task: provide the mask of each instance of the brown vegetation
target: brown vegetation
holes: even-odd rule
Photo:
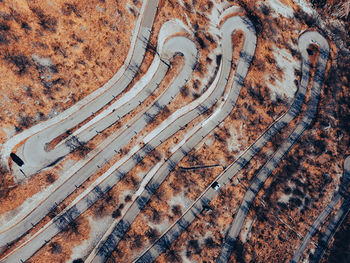
[[[343,47],[339,46],[337,41],[331,42],[331,56],[315,121],[303,137],[274,172],[258,195],[247,218],[252,223],[248,237],[239,241],[232,256],[232,262],[281,262],[289,260],[312,221],[325,206],[340,181],[343,157],[349,154],[350,93],[348,88],[350,79],[348,69],[350,64],[348,46],[349,36],[332,24],[320,25],[316,17],[307,14],[291,0],[280,0],[294,9],[294,18],[274,18],[267,2],[238,0],[236,4],[240,5],[255,26],[258,34],[256,53],[235,108],[227,119],[208,136],[198,148],[190,152],[178,165],[185,167],[217,164],[221,166],[193,170],[175,169],[157,191],[134,222],[113,254],[111,261],[125,262],[156,240],[161,234],[160,228],[164,229],[180,217],[186,207],[184,203],[194,201],[206,186],[268,127],[279,116],[290,106],[288,99],[278,96],[274,102],[266,82],[275,83],[285,77],[283,71],[277,66],[273,51],[274,46],[286,50],[296,60],[301,59],[296,47],[299,33],[309,28],[318,30],[331,40],[335,37],[342,39]],[[127,10],[126,1],[96,1],[85,3],[56,1],[52,6],[34,1],[22,5],[20,0],[4,5],[6,10],[0,20],[0,75],[8,76],[0,85],[0,107],[2,128],[16,127],[14,132],[19,132],[49,117],[53,111],[62,111],[105,83],[120,66],[124,59],[129,46],[130,26],[135,20],[136,9]],[[199,216],[172,245],[169,250],[158,258],[156,262],[182,262],[183,254],[191,261],[212,262],[218,254],[227,228],[231,222],[247,188],[262,165],[279,146],[300,119],[300,116],[284,129],[228,184]],[[213,1],[184,0],[184,6],[173,0],[161,0],[146,56],[134,83],[146,72],[153,58],[159,30],[163,22],[171,18],[177,18],[189,24],[194,31],[194,40],[199,50],[199,60],[194,71],[195,79],[189,81],[181,90],[180,94],[139,134],[97,173],[42,221],[29,235],[35,232],[58,213],[89,185],[140,141],[142,137],[158,125],[177,109],[200,96],[201,79],[208,74],[208,65],[215,62],[207,57],[217,45],[208,30],[209,21],[207,16],[213,8]],[[119,220],[132,198],[131,194],[138,188],[143,175],[162,159],[171,156],[169,149],[179,142],[193,125],[201,122],[211,114],[211,109],[206,114],[200,117],[166,141],[130,171],[121,182],[39,251],[30,261],[35,262],[54,261],[59,257],[62,261],[69,258],[73,247],[89,236],[88,218],[102,218],[107,215]],[[25,199],[56,180],[63,163],[47,172],[38,174],[25,185],[17,186],[12,183],[9,172],[0,167],[0,212],[4,213],[23,203]],[[166,77],[157,90],[139,107],[125,118],[111,127],[88,144],[83,143],[70,158],[77,161],[93,149],[106,137],[110,135],[152,103],[172,82],[181,68],[183,61],[179,55],[172,60],[172,65]],[[324,21],[334,18],[341,3],[330,1],[311,1]],[[347,244],[348,223],[338,233],[327,258],[345,258],[337,247]],[[53,59],[52,66],[44,66],[33,59],[32,54]],[[242,39],[242,35],[236,34],[233,39],[236,47],[234,57],[237,58]],[[349,29],[349,16],[339,16],[338,18]],[[0,129],[0,142],[6,141],[6,133]],[[294,77],[296,86],[300,79],[300,72],[296,71]],[[317,51],[311,48],[308,53],[317,57]],[[142,1],[132,1],[138,9]],[[81,258],[73,262],[82,262]]]

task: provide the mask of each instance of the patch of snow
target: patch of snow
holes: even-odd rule
[[[49,58],[41,57],[35,54],[33,54],[32,57],[33,61],[38,64],[44,67],[48,67],[53,66],[53,62],[51,58]]]
[[[185,247],[184,249],[182,249],[180,254],[182,261],[182,262],[187,263],[192,263],[192,261],[187,258],[187,254],[186,249]]]
[[[242,231],[241,235],[241,239],[244,244],[247,240],[247,238],[249,234],[253,224],[253,220],[251,219],[249,219],[245,224],[245,226]]]
[[[295,183],[290,181],[288,181],[287,184],[287,186],[291,188],[291,189],[295,189],[296,187]]]
[[[69,259],[65,262],[69,263],[73,262],[75,260],[83,257],[84,256],[84,252],[86,253],[87,249],[88,251],[89,240],[84,240],[81,244],[76,246],[72,249],[72,253],[70,259]]]
[[[277,17],[280,15],[284,16],[285,17],[290,18],[294,16],[294,12],[292,8],[281,3],[280,1],[276,0],[270,0],[267,2],[271,8],[277,15],[272,15],[273,17]]]
[[[276,60],[276,64],[283,72],[283,81],[276,79],[274,84],[272,84],[267,81],[267,85],[270,89],[272,91],[271,98],[274,101],[276,98],[276,94],[280,97],[286,96],[289,100],[293,98],[297,90],[297,88],[294,83],[295,77],[294,73],[295,69],[300,69],[300,63],[294,59],[290,53],[285,49],[281,49],[274,47],[273,53]]]
[[[182,32],[190,35],[193,36],[193,32],[192,31],[189,27],[184,24],[184,22],[178,19],[173,19],[163,23],[163,24],[159,32],[158,37],[158,43],[164,43],[166,39],[175,34]]]
[[[236,152],[240,150],[240,146],[241,146],[239,142],[238,141],[239,136],[238,135],[237,131],[233,125],[230,125],[229,130],[231,134],[230,138],[226,138],[228,139],[226,141],[229,152]]]
[[[212,81],[213,77],[217,75],[213,74],[217,71],[216,69],[219,65],[216,64],[216,56],[221,55],[221,51],[220,46],[217,46],[207,57],[213,61],[211,63],[206,65],[206,66],[208,70],[208,74],[205,74],[205,76],[200,76],[194,75],[193,78],[193,83],[198,80],[200,84],[197,92],[198,92],[200,96],[206,91],[209,85],[211,86],[210,81]],[[216,35],[212,35],[217,43],[220,42],[217,38]]]
[[[304,0],[294,0],[295,3],[301,7],[304,12],[310,14],[310,15],[314,13],[315,11],[312,7],[311,3],[307,2]]]
[[[183,190],[181,193],[181,194],[174,196],[171,197],[170,201],[168,201],[169,206],[180,205],[181,205],[182,213],[184,213],[188,207],[192,204],[193,201],[192,201],[188,198],[186,196]]]
[[[283,203],[288,203],[291,196],[291,194],[287,195],[285,194],[281,196],[278,200],[278,202]]]
[[[154,223],[150,222],[148,217],[147,216],[143,216],[145,217],[145,221],[148,221],[148,225],[152,228],[156,229],[158,232],[162,233],[166,231],[170,226],[171,224],[168,219],[166,219],[157,224],[158,223]]]
[[[65,262],[70,263],[74,261],[75,259],[82,258],[86,257],[88,251],[92,250],[96,244],[113,220],[113,218],[109,216],[107,216],[103,218],[95,219],[90,216],[89,219],[88,217],[90,227],[91,227],[89,235],[89,238],[84,240],[82,243],[74,247],[71,254],[70,259]]]

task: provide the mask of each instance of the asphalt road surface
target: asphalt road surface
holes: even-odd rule
[[[168,104],[179,91],[191,74],[196,61],[197,50],[193,43],[186,38],[180,37],[168,38],[172,35],[165,35],[162,39],[167,41],[164,45],[160,43],[162,47],[161,51],[161,59],[154,59],[161,61],[154,76],[145,87],[144,90],[149,91],[148,87],[157,85],[166,74],[168,68],[160,65],[168,65],[170,58],[178,54],[185,55],[185,61],[184,66],[179,75],[168,89],[162,93],[150,107],[146,108],[127,124],[126,127],[120,129],[109,137],[98,147],[98,151],[78,169],[73,169],[73,172],[64,180],[62,184],[53,189],[50,194],[41,199],[37,206],[27,210],[19,215],[14,221],[11,221],[9,225],[1,226],[1,230],[0,237],[5,237],[0,242],[0,247],[22,235],[34,225],[59,203],[63,200],[92,175],[97,171],[124,146],[140,131],[151,121],[164,106]],[[175,35],[182,32],[181,27],[172,24],[164,22],[163,26],[167,32],[171,32]],[[169,24],[172,26],[171,31],[168,27]],[[178,41],[183,44],[178,46]]]
[[[308,56],[306,52],[309,43],[303,41],[299,43],[299,47],[302,52],[304,60],[303,61],[303,73],[301,82],[293,103],[288,111],[274,122],[244,153],[221,174],[219,175],[201,195],[172,226],[170,226],[166,232],[147,250],[143,254],[139,262],[149,262],[153,260],[168,247],[169,247],[174,240],[179,236],[196,217],[209,203],[216,195],[218,190],[221,188],[235,176],[272,137],[298,114],[303,102],[309,81],[309,70]]]
[[[171,158],[176,164],[207,135],[230,114],[234,107],[247,73],[255,51],[256,43],[256,34],[253,26],[247,18],[238,16],[231,17],[224,21],[221,29],[222,39],[223,58],[224,64],[228,57],[232,59],[233,50],[232,49],[232,41],[231,37],[233,32],[239,30],[243,31],[245,36],[243,46],[241,51],[237,69],[234,76],[232,84],[222,106],[217,109],[193,136],[177,151],[174,154]],[[119,223],[101,248],[98,254],[98,259],[93,262],[100,262],[104,261],[117,244],[119,240],[126,231],[138,214],[168,175],[170,171],[160,172],[159,175],[154,177],[152,181],[147,185],[143,194],[134,204],[134,210],[127,213]],[[159,246],[155,246],[148,250],[145,254],[140,257],[138,261],[143,262],[150,262],[156,258],[161,250],[168,247],[161,242]],[[226,64],[227,70],[224,70],[220,78],[227,79],[226,75],[230,73],[231,64]]]
[[[126,102],[81,130],[58,144],[52,150],[46,147],[55,138],[79,124],[108,104],[127,88],[142,63],[159,1],[146,1],[143,7],[142,17],[132,55],[124,73],[118,77],[114,76],[108,83],[109,87],[106,91],[61,121],[42,130],[27,139],[24,144],[17,149],[16,156],[25,163],[13,169],[28,177],[54,163],[122,118],[147,99],[156,89],[169,70],[171,58],[178,54],[183,56],[184,64],[179,74],[169,87],[149,106],[131,120],[126,126],[121,128],[109,143],[98,152],[42,202],[18,221],[0,233],[0,250],[27,232],[53,209],[124,147],[172,101],[191,76],[197,60],[197,50],[195,44],[186,36],[175,35],[158,42],[157,50],[160,57],[155,57],[148,82]],[[158,127],[145,137],[143,146],[136,146],[75,199],[70,205],[21,245],[0,259],[0,262],[23,262],[28,259],[39,249],[97,201],[125,176],[132,168],[161,144],[203,113],[217,105],[215,112],[188,133],[186,138],[176,146],[170,158],[162,162],[141,193],[137,196],[121,219],[115,220],[95,249],[88,258],[87,262],[102,262],[106,261],[137,216],[170,173],[182,159],[204,138],[228,116],[234,107],[254,55],[256,44],[256,36],[254,26],[246,17],[234,16],[226,19],[221,25],[222,44],[222,57],[214,84],[199,98],[174,113]],[[299,49],[302,55],[302,79],[293,103],[287,112],[280,117],[233,163],[221,174],[215,180],[171,227],[149,248],[135,261],[140,262],[153,262],[177,238],[216,195],[262,148],[274,135],[298,115],[305,97],[310,79],[310,65],[306,49],[312,44],[318,45],[320,49],[318,61],[305,116],[288,138],[263,167],[253,181],[245,196],[232,224],[229,229],[217,262],[227,262],[255,197],[267,179],[308,127],[315,114],[322,85],[323,77],[329,53],[328,42],[317,32],[306,32],[299,37]],[[345,183],[313,224],[291,262],[298,262],[311,238],[345,192]],[[229,79],[232,63],[232,33],[238,30],[243,31],[245,37],[237,69],[231,82]],[[340,210],[326,232],[323,243],[327,243],[350,208],[345,198],[344,208]],[[344,163],[345,175],[349,175],[350,160]],[[345,176],[344,181],[347,185],[350,179]],[[226,86],[230,87],[225,91]]]
[[[315,251],[314,254],[310,255],[309,262],[312,263],[316,263],[320,262],[330,243],[337,230],[344,220],[348,214],[350,210],[350,195],[348,194],[345,198],[339,210],[335,216],[332,219],[329,225],[324,233],[318,243]]]
[[[302,74],[310,74],[309,67],[304,67],[308,60],[307,49],[311,43],[318,46],[320,51],[319,52],[318,61],[311,90],[311,96],[307,104],[307,108],[304,117],[297,125],[297,126],[287,139],[284,141],[280,147],[264,165],[260,170],[257,176],[253,180],[243,199],[242,203],[228,231],[217,261],[221,263],[228,262],[233,248],[236,242],[250,208],[257,194],[267,179],[282,160],[307,129],[315,115],[322,86],[323,78],[329,54],[329,47],[328,43],[324,37],[318,33],[313,31],[309,31],[302,34],[299,39],[299,49],[302,53],[303,61]]]
[[[59,215],[51,221],[27,242],[7,256],[5,262],[19,262],[28,258],[47,241],[59,232],[101,197],[130,170],[147,154],[169,137],[181,128],[175,122],[161,130],[154,137],[152,141],[145,145],[140,149],[129,151],[134,154],[119,161],[118,164],[122,164],[120,168],[110,173],[106,177],[102,177],[77,198],[72,204]],[[110,144],[99,154],[105,158],[112,156],[121,148],[120,143],[125,145],[130,136],[133,136],[143,129],[175,96],[185,84],[192,73],[196,60],[197,49],[193,42],[182,36],[176,36],[169,39],[164,47],[165,56],[174,55],[180,53],[183,55],[185,62],[183,68],[177,77],[166,91],[160,96],[158,100],[134,121],[126,131],[119,136],[120,140],[117,140]],[[30,215],[17,225],[4,234],[5,238],[10,239],[17,235],[19,236],[26,231],[26,223],[34,224],[44,216],[56,205],[57,200],[54,193]],[[55,192],[61,199],[66,196],[84,181],[83,178],[94,173],[94,169],[86,165]],[[96,162],[92,159],[89,165],[96,167]],[[162,60],[167,61],[164,56]],[[157,79],[156,83],[162,79]]]
[[[111,150],[106,148],[91,160],[73,176],[60,187],[48,198],[44,200],[41,200],[41,205],[31,211],[13,225],[9,226],[7,230],[2,230],[0,234],[0,248],[5,246],[22,235],[38,222],[55,206],[63,200],[83,182],[96,171],[105,163],[108,156],[112,156],[116,154],[115,149]],[[156,12],[155,13],[157,1],[152,1],[149,5],[145,2],[145,8],[144,15],[150,16],[145,20],[150,21],[145,24],[140,31],[141,33],[148,28],[149,31],[153,26],[148,24],[152,22]],[[169,50],[167,47],[165,57],[169,57]],[[106,154],[106,149],[113,153]],[[154,10],[150,13],[150,9]],[[170,52],[170,55],[175,54]],[[110,145],[113,142],[109,142]]]
[[[149,37],[151,33],[152,27],[158,4],[158,1],[147,1],[139,29],[138,36],[134,47],[134,52],[130,63],[121,77],[117,80],[112,79],[113,81],[105,92],[78,110],[73,113],[67,118],[56,124],[48,127],[30,137],[14,153],[25,163],[17,167],[21,171],[17,176],[24,176],[28,177],[59,160],[71,151],[73,147],[79,146],[81,142],[86,142],[86,139],[91,139],[95,134],[91,133],[85,134],[80,138],[75,137],[66,139],[66,143],[61,144],[57,149],[49,150],[47,147],[52,140],[74,127],[93,115],[103,107],[109,103],[125,89],[131,82],[139,68],[143,60]],[[109,119],[102,122],[102,127],[108,127],[108,121],[114,122],[118,119]],[[14,167],[18,166],[15,162]]]
[[[319,228],[325,221],[336,205],[346,192],[348,186],[350,181],[350,157],[347,157],[344,163],[344,171],[342,180],[343,180],[338,190],[333,197],[326,207],[319,215],[313,223],[308,232],[304,237],[298,249],[293,256],[290,262],[295,263],[299,262],[312,237],[316,234]],[[327,247],[331,237],[333,236],[337,228],[336,226],[339,226],[339,222],[342,220],[349,210],[349,201],[345,198],[342,206],[337,214],[334,219],[330,224],[321,240],[320,245],[323,249]],[[313,257],[313,261],[320,260],[324,252],[320,249],[316,249],[315,256]]]

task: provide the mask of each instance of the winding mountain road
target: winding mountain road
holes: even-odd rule
[[[63,113],[61,117],[42,123],[7,142],[2,150],[2,158],[12,158],[12,170],[18,181],[27,178],[48,167],[54,165],[71,152],[90,140],[134,110],[156,91],[172,66],[171,59],[178,55],[183,57],[184,63],[179,73],[169,86],[149,105],[92,151],[86,159],[60,179],[32,209],[23,210],[12,220],[0,227],[0,252],[31,229],[119,152],[162,112],[165,107],[179,94],[181,89],[191,77],[197,62],[198,51],[193,39],[193,32],[182,23],[176,20],[171,20],[164,23],[160,29],[155,57],[146,74],[126,93],[122,94],[136,75],[143,60],[157,10],[159,0],[144,0],[127,58],[119,71],[102,87],[74,106]],[[148,155],[194,120],[198,122],[171,151],[171,156],[158,162],[147,174],[121,218],[114,220],[85,262],[90,263],[104,262],[108,259],[136,218],[179,162],[215,128],[223,122],[234,108],[255,53],[257,39],[255,29],[250,20],[243,16],[231,16],[238,11],[236,7],[230,7],[223,12],[220,29],[222,54],[216,77],[209,88],[198,98],[174,112],[164,121],[149,133],[141,136],[142,143],[136,145],[82,192],[60,213],[16,248],[1,256],[0,262],[19,263],[26,261],[43,246],[100,199]],[[230,182],[275,135],[298,115],[305,99],[308,87],[312,87],[304,116],[278,150],[274,152],[255,177],[246,193],[231,225],[228,230],[217,262],[227,262],[235,245],[253,201],[265,182],[310,125],[316,112],[329,52],[328,42],[318,32],[308,31],[300,35],[298,45],[302,61],[302,74],[299,88],[289,109],[271,124],[260,137],[218,176],[208,186],[177,221],[173,224],[148,248],[139,255],[134,255],[133,262],[152,262],[172,244],[203,210],[226,184]],[[350,178],[350,156],[344,162],[343,183],[328,205],[319,215],[302,241],[291,262],[299,261],[311,239],[340,200],[344,198],[342,206],[326,230],[311,260],[318,263],[336,230],[349,211],[350,207],[350,195],[344,197]],[[244,41],[235,73],[231,77],[233,48],[232,35],[239,31],[244,33]],[[312,45],[319,46],[319,54],[313,79],[311,84],[310,70],[311,66],[307,50]],[[91,120],[52,147],[48,147],[52,141],[87,120],[92,116]],[[214,109],[213,113],[203,121],[198,121],[199,117],[210,109]],[[105,107],[101,113],[95,114]]]
[[[297,115],[302,105],[308,85],[310,76],[309,77],[310,66],[308,62],[308,56],[306,50],[310,42],[306,41],[299,41],[299,47],[302,52],[303,59],[302,64],[303,72],[301,81],[297,93],[293,102],[288,111],[277,119],[266,131],[231,164],[208,186],[197,199],[173,225],[169,227],[167,231],[147,250],[143,254],[139,262],[150,262],[156,257],[151,254],[159,254],[171,245],[171,244],[187,227],[196,217],[201,212],[217,194],[219,190],[233,178],[262,148],[271,138]],[[159,252],[149,252],[150,250]]]
[[[347,157],[344,162],[344,167],[343,180],[338,191],[334,195],[331,200],[323,211],[319,215],[313,223],[306,235],[304,237],[298,249],[294,254],[290,262],[291,263],[295,263],[299,262],[312,237],[316,234],[319,228],[325,221],[336,205],[345,194],[350,181],[350,157]],[[334,234],[342,219],[345,217],[349,210],[349,197],[345,198],[341,208],[340,209],[333,220],[331,222],[324,235],[321,239],[312,260],[315,262],[320,260],[324,252],[324,249],[327,248],[331,238]]]
[[[310,124],[316,112],[319,98],[322,86],[323,78],[329,54],[329,47],[328,43],[324,37],[318,33],[313,31],[309,31],[302,34],[299,39],[299,49],[302,55],[303,63],[302,74],[310,74],[309,66],[305,67],[308,63],[307,48],[312,44],[319,46],[319,54],[313,81],[310,98],[307,104],[307,108],[304,116],[290,135],[282,144],[280,147],[264,165],[260,170],[257,176],[253,180],[243,199],[242,203],[236,214],[233,222],[228,231],[217,261],[221,263],[228,262],[233,248],[238,238],[238,236],[242,228],[246,217],[253,202],[255,197],[262,187],[267,179],[306,130]]]
[[[173,56],[180,53],[184,57],[185,63],[180,73],[167,90],[161,94],[157,100],[141,114],[136,119],[120,136],[106,147],[97,157],[101,155],[104,159],[109,158],[116,154],[133,136],[141,131],[176,95],[185,84],[192,73],[196,60],[197,48],[188,38],[181,36],[176,36],[166,40],[164,47],[164,56],[161,60],[166,64],[171,63],[167,60]],[[107,176],[102,176],[72,202],[70,206],[66,209],[58,216],[51,221],[37,233],[27,242],[7,256],[6,262],[10,262],[24,260],[28,258],[48,240],[59,232],[73,220],[94,203],[116,183],[127,174],[118,170],[111,172],[110,168]],[[72,177],[53,194],[47,199],[19,224],[2,234],[4,238],[2,242],[12,239],[24,233],[49,212],[58,202],[56,198],[60,200],[67,196],[87,179],[89,175],[93,174],[95,169],[86,165],[77,173]],[[128,154],[128,158],[125,157],[118,161],[117,165],[122,165],[122,169],[127,170],[131,170],[140,160],[140,154],[136,154],[133,150],[129,152],[135,155]],[[181,128],[170,125],[165,130],[159,131],[153,139],[159,144],[175,132]],[[149,143],[137,150],[145,154],[149,153],[157,146]],[[95,167],[94,157],[89,164]],[[167,67],[162,71],[168,71]],[[166,74],[160,74],[162,78]],[[157,79],[154,83],[162,80]]]
[[[196,61],[197,49],[187,38],[180,37],[175,35],[184,32],[183,28],[177,24],[172,22],[164,23],[161,30],[166,32],[159,43],[161,58],[154,58],[158,67],[153,77],[143,89],[147,93],[151,88],[155,89],[164,77],[168,69],[169,61],[172,57],[178,54],[185,56],[185,63],[180,73],[169,88],[162,92],[162,93],[150,107],[146,107],[143,111],[130,120],[128,124],[106,139],[102,144],[98,152],[80,167],[67,176],[63,182],[47,192],[33,210],[27,209],[19,214],[16,219],[0,227],[0,247],[1,247],[22,235],[38,222],[49,212],[91,176],[96,172],[134,137],[174,98],[191,74]],[[172,34],[176,36],[171,38]],[[162,41],[166,41],[165,45]],[[179,46],[178,41],[181,43]]]
[[[223,49],[223,58],[224,62],[227,57],[232,57],[233,52],[232,47],[232,41],[231,37],[234,32],[243,31],[244,35],[244,41],[240,55],[237,69],[233,78],[233,81],[223,103],[202,125],[200,131],[205,134],[199,136],[196,134],[178,151],[171,158],[177,157],[175,162],[177,163],[196,145],[230,114],[235,105],[249,68],[249,67],[254,55],[256,44],[256,36],[253,24],[247,18],[238,16],[228,18],[223,23],[221,29]],[[115,246],[118,240],[126,230],[131,223],[130,218],[134,220],[136,216],[146,203],[165,179],[167,175],[166,173],[158,178],[154,177],[154,182],[151,181],[146,187],[144,196],[144,200],[140,199],[138,209],[133,209],[139,212],[137,214],[131,212],[129,218],[125,219],[125,217],[121,220],[115,229],[114,232],[100,249],[100,256],[105,254],[106,249],[110,250],[110,246],[111,242]],[[145,252],[137,261],[140,262],[149,262],[154,260],[167,246],[162,243],[163,239],[160,239],[160,244],[157,243]],[[230,64],[227,64],[227,73],[219,78],[227,78],[224,76],[229,73]],[[103,260],[93,261],[96,262],[100,262]],[[183,155],[183,150],[186,153]]]
[[[84,136],[78,137],[69,137],[65,139],[65,143],[61,143],[57,149],[48,150],[48,146],[52,140],[79,124],[94,114],[118,96],[129,85],[136,74],[143,60],[149,37],[151,33],[154,19],[157,11],[158,0],[154,1],[145,1],[144,11],[138,28],[137,38],[133,47],[133,54],[131,59],[122,75],[117,80],[115,76],[106,84],[108,87],[104,92],[76,111],[70,114],[70,116],[48,127],[29,137],[15,152],[18,158],[24,163],[19,165],[14,162],[12,168],[18,179],[24,175],[28,177],[58,161],[63,157],[81,144],[86,142],[96,135],[96,131],[85,132]],[[105,128],[117,120],[112,114],[109,120],[104,119],[101,125]],[[20,170],[20,173],[16,170]]]
[[[345,198],[339,210],[335,216],[332,219],[329,226],[328,226],[326,230],[323,234],[317,245],[316,249],[313,255],[310,255],[310,259],[309,262],[312,263],[316,263],[320,262],[324,254],[329,247],[329,245],[334,235],[336,234],[337,230],[341,225],[344,220],[348,214],[350,210],[350,195],[348,194]]]

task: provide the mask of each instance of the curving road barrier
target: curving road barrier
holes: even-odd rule
[[[226,262],[230,259],[231,252],[236,242],[250,208],[257,194],[267,179],[289,151],[303,134],[310,124],[316,112],[319,98],[322,86],[323,78],[329,54],[329,47],[328,43],[319,33],[311,31],[302,34],[299,39],[299,48],[302,54],[303,60],[303,76],[305,74],[309,75],[309,65],[306,72],[304,65],[308,64],[307,48],[312,44],[317,45],[320,49],[312,86],[311,91],[311,96],[307,104],[306,112],[302,120],[297,125],[297,126],[287,139],[283,143],[280,147],[264,165],[258,174],[253,180],[245,195],[241,205],[227,233],[224,244],[217,259],[217,262]]]

